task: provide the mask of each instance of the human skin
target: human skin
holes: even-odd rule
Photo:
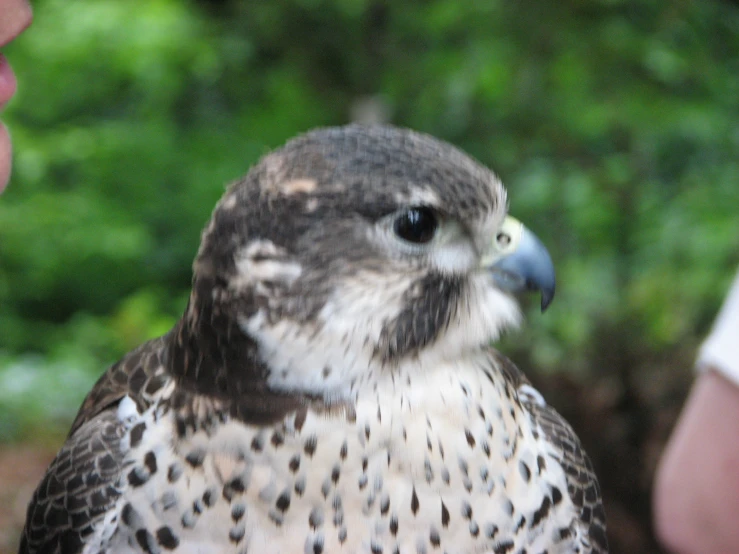
[[[739,388],[716,371],[706,370],[697,378],[664,454],[656,475],[654,494],[654,521],[656,534],[668,551],[675,554],[729,554],[739,552],[739,528],[736,519],[739,508],[739,441],[737,435],[739,416]]]
[[[25,0],[0,0],[0,111],[2,111],[15,93],[16,87],[15,77],[6,58],[2,54],[2,48],[8,44],[30,25],[32,18],[32,12],[30,4]],[[6,127],[0,121],[0,194],[5,188],[9,180],[11,167],[12,151],[10,136]]]

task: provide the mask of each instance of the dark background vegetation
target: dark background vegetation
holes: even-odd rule
[[[4,117],[12,129],[16,149],[14,179],[0,204],[0,550],[13,551],[25,501],[49,457],[59,445],[84,394],[106,365],[140,342],[168,330],[184,308],[199,232],[227,182],[241,176],[261,154],[310,127],[377,119],[425,131],[455,143],[498,171],[508,187],[511,211],[535,230],[549,247],[558,270],[558,298],[543,317],[530,305],[527,326],[500,346],[529,373],[546,397],[570,419],[594,460],[603,485],[613,552],[656,553],[649,517],[649,491],[656,462],[688,388],[696,350],[709,328],[739,262],[739,7],[723,1],[591,0],[462,1],[320,0],[220,1],[36,0],[34,26],[6,52],[20,77],[20,93]]]

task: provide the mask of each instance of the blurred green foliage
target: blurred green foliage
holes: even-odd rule
[[[36,0],[34,26],[6,52],[21,80],[19,94],[3,117],[12,130],[16,154],[12,185],[0,202],[0,439],[65,425],[97,375],[126,350],[168,329],[183,310],[199,233],[227,182],[242,175],[261,154],[307,128],[374,116],[433,134],[455,143],[498,171],[508,187],[511,211],[533,228],[549,247],[558,270],[558,299],[543,318],[531,311],[528,327],[505,344],[514,357],[541,371],[613,372],[680,353],[684,367],[692,365],[692,351],[707,331],[739,261],[739,9],[730,3],[644,0],[482,1],[299,0],[192,2],[169,0]],[[604,368],[602,351],[621,352]]]

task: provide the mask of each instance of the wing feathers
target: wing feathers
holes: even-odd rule
[[[19,554],[46,553],[75,554],[82,551],[83,540],[93,534],[95,525],[115,503],[121,492],[117,485],[117,480],[123,469],[120,441],[125,431],[114,411],[105,411],[81,426],[63,447],[51,464],[30,502]]]
[[[552,407],[545,403],[539,394],[534,395],[527,391],[518,395],[522,404],[532,415],[534,420],[543,431],[546,437],[560,454],[559,461],[565,473],[568,487],[568,494],[580,514],[580,520],[587,530],[593,554],[607,553],[606,522],[605,514],[602,504],[600,488],[592,464],[574,431],[564,418]],[[527,378],[513,363],[502,355],[496,352],[495,359],[498,367],[505,377],[517,390],[532,388]]]

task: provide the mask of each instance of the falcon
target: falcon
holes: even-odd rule
[[[20,546],[20,553],[283,553],[534,554],[607,552],[604,512],[593,468],[569,424],[549,406],[514,364],[489,345],[522,318],[514,294],[525,290],[540,290],[543,310],[553,298],[555,283],[552,261],[544,245],[520,223],[507,215],[506,191],[495,174],[450,145],[426,135],[394,127],[355,125],[311,131],[269,154],[225,192],[204,231],[193,267],[192,290],[185,313],[169,333],[145,343],[108,369],[84,400],[66,441],[32,497]]]

